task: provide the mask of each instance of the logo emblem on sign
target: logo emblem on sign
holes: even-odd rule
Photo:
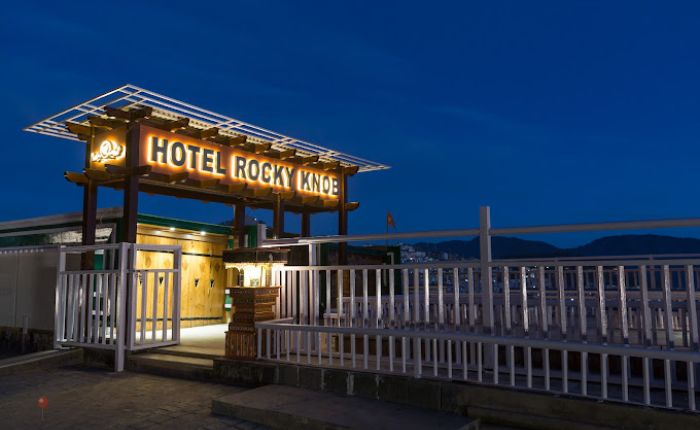
[[[91,154],[91,161],[96,162],[102,163],[106,161],[120,159],[124,154],[124,147],[110,140],[104,140],[100,145],[99,149]]]

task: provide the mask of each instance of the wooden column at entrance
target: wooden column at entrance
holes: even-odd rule
[[[140,131],[138,123],[131,124],[126,136],[126,155],[125,166],[129,171],[125,179],[124,187],[124,191],[122,227],[123,227],[121,241],[131,243],[136,243],[138,210],[139,177],[136,173],[139,161],[139,137]]]
[[[301,215],[301,236],[304,237],[310,237],[311,235],[311,213],[307,211],[303,211]]]
[[[245,241],[245,218],[246,206],[242,203],[236,203],[234,206],[234,229],[236,233],[239,248],[246,246]]]
[[[348,220],[347,215],[348,215],[346,206],[347,202],[347,176],[346,172],[342,171],[339,180],[339,189],[338,222],[338,235],[347,235]],[[347,243],[341,242],[338,246],[338,264],[343,265],[347,264]]]
[[[284,231],[284,202],[280,193],[274,195],[275,197],[273,203],[273,233],[275,238],[281,238]]]
[[[82,245],[94,245],[96,237],[96,223],[97,201],[97,185],[94,180],[89,179],[83,188],[82,228]],[[94,252],[88,252],[81,255],[81,269],[86,270],[91,270],[94,266]],[[92,131],[91,139],[86,144],[85,167],[90,168],[90,160],[92,149],[92,142],[94,139],[94,131]]]

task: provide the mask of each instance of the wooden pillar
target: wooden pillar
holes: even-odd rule
[[[139,176],[135,174],[133,170],[137,168],[139,163],[139,150],[140,128],[138,124],[132,124],[127,133],[126,138],[126,158],[125,166],[132,171],[126,176],[124,186],[123,216],[122,220],[123,226],[122,242],[136,243],[137,233],[138,203],[138,198]]]
[[[303,211],[301,215],[301,236],[304,237],[310,237],[311,235],[311,213],[307,211]]]
[[[273,205],[273,233],[276,238],[281,238],[284,231],[284,202],[282,199],[281,194],[275,194]]]
[[[343,172],[342,172],[339,179],[339,189],[338,222],[338,235],[347,235],[348,220],[346,207],[347,199],[347,175]],[[338,244],[338,264],[343,265],[347,264],[347,244],[343,242]]]
[[[245,247],[245,216],[246,208],[245,204],[241,203],[236,203],[234,207],[234,229],[236,233],[238,243],[238,247]]]
[[[92,180],[88,180],[88,183],[84,185],[83,190],[82,223],[82,245],[94,245],[96,236],[97,189],[97,184]],[[82,254],[81,259],[81,268],[86,271],[94,268],[94,253],[90,252]],[[86,169],[90,167],[92,149],[95,131],[92,128],[90,140],[86,144],[85,159],[84,163]]]

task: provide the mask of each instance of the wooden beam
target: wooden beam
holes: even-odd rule
[[[229,184],[228,187],[228,192],[231,193],[244,191],[247,187],[247,184],[244,182],[239,182],[237,183]]]
[[[92,127],[80,124],[68,122],[66,126],[71,133],[78,135],[81,140],[86,140],[86,141],[90,139]]]
[[[129,120],[130,118],[129,112],[123,110],[119,108],[117,108],[106,106],[104,109],[106,114],[111,117],[120,119],[125,120]]]
[[[271,195],[272,195],[273,188],[267,188],[263,189],[253,189],[251,194],[255,197],[267,197]]]
[[[273,209],[272,195],[268,196],[254,197],[252,190],[248,190],[244,193],[229,193],[225,190],[216,188],[198,188],[181,183],[175,184],[170,184],[163,179],[158,179],[156,174],[151,177],[139,180],[139,188],[142,192],[188,199],[203,200],[230,205],[241,203],[249,207],[257,209]],[[302,205],[300,202],[300,197],[296,196],[293,200],[286,200],[285,210],[289,212],[300,213],[305,211],[313,214],[326,212],[337,211],[337,208],[324,208],[320,203],[316,205]],[[107,182],[105,185],[116,189],[123,188],[123,181]]]
[[[321,199],[319,196],[315,196],[305,195],[301,197],[301,204],[304,205],[309,205],[313,204],[320,203]]]
[[[347,202],[345,206],[347,211],[353,211],[360,207],[360,203],[358,202]]]
[[[307,165],[318,162],[319,156],[317,155],[313,155],[315,156],[297,156],[292,158],[287,161],[289,161],[296,164],[303,165]]]
[[[339,205],[339,201],[337,200],[325,200],[322,202],[322,206],[325,208],[337,208]]]
[[[185,128],[189,126],[190,119],[185,117],[183,117],[176,120],[172,120],[167,123],[166,126],[169,131],[174,132],[181,129]]]
[[[199,131],[199,138],[202,139],[207,139],[213,137],[218,136],[219,132],[219,128],[215,127],[210,128]]]
[[[322,162],[318,163],[320,168],[323,170],[329,171],[336,170],[340,167],[340,163],[339,161],[336,161],[332,162]]]
[[[99,127],[109,129],[113,129],[118,128],[124,125],[124,122],[118,120],[99,117],[95,116],[90,116],[92,117],[88,117],[88,122],[95,127]]]
[[[257,144],[259,143],[246,143],[242,145],[243,149],[249,152],[252,152],[256,154],[261,154],[271,149],[271,143]]]
[[[228,137],[228,145],[232,146],[245,144],[247,141],[248,136],[246,135],[238,135],[234,137]]]
[[[359,169],[359,166],[346,166],[348,167],[344,167],[341,169],[342,171],[341,173],[347,176],[352,176],[358,173]]]
[[[279,194],[283,200],[292,200],[296,196],[296,192],[294,191],[282,191],[284,192],[280,192]]]
[[[121,166],[109,164],[105,164],[106,171],[114,175],[132,175],[141,176],[148,175],[152,170],[152,166],[148,165],[142,165],[132,169]]]
[[[129,174],[139,176],[145,176],[150,174],[152,170],[152,166],[148,165],[141,165],[139,166],[131,169],[129,173]]]
[[[212,188],[218,186],[220,183],[220,179],[203,179],[199,180],[191,180],[198,186],[204,188]]]
[[[154,109],[150,107],[143,107],[132,109],[127,111],[119,108],[115,108],[107,106],[104,109],[108,116],[127,121],[134,121],[145,118],[150,117]]]
[[[286,160],[290,158],[295,157],[296,153],[295,149],[286,150],[284,151],[274,150],[270,149],[272,150],[265,151],[263,155],[269,156],[269,157],[282,160]]]
[[[78,185],[83,185],[88,184],[89,180],[85,174],[81,172],[77,172],[67,171],[64,174],[65,179],[69,181]]]
[[[169,184],[181,183],[185,182],[189,177],[189,173],[187,172],[180,172],[178,173],[172,174],[167,176],[166,182],[171,183]]]
[[[86,176],[86,177],[94,181],[100,182],[115,179],[112,174],[104,170],[91,168],[87,168],[83,170]]]

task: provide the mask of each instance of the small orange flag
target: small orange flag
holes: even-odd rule
[[[387,226],[387,230],[390,226],[391,227],[395,229],[396,227],[396,225],[393,217],[391,213],[389,212],[387,212],[386,222]]]

